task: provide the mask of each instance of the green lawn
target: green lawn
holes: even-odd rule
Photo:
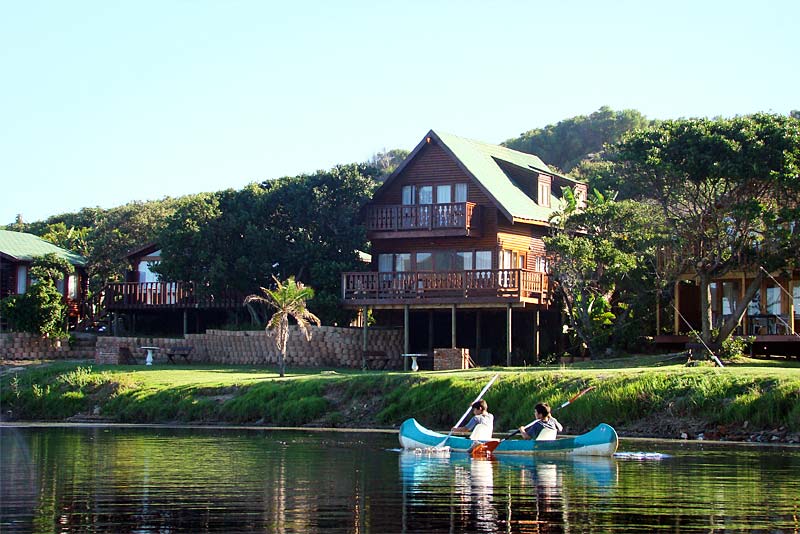
[[[450,427],[494,373],[501,375],[485,397],[497,419],[496,430],[513,428],[532,419],[534,403],[547,400],[554,408],[585,387],[592,385],[595,389],[556,415],[576,434],[602,421],[637,435],[672,436],[682,425],[694,430],[743,427],[753,431],[780,429],[800,433],[800,364],[748,359],[721,369],[708,366],[686,367],[682,357],[650,355],[561,366],[514,368],[486,368],[461,371],[409,373],[347,370],[289,369],[286,377],[280,378],[272,368],[212,365],[103,366],[86,363],[60,362],[5,374],[0,381],[1,410],[17,420],[65,420],[77,414],[98,414],[110,421],[149,423],[229,423],[233,424],[363,426],[395,427],[409,416],[437,429]]]

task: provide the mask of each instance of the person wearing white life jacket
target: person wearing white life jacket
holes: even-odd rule
[[[536,440],[543,431],[550,439],[555,439],[556,433],[563,430],[562,425],[558,422],[556,418],[551,415],[551,407],[546,403],[540,403],[535,405],[536,421],[527,427],[520,427],[519,430],[523,439],[531,439]]]
[[[482,399],[473,403],[472,408],[473,416],[463,427],[453,427],[452,431],[457,432],[471,432],[470,439],[477,440],[488,440],[492,438],[494,419],[494,415],[488,412],[488,406],[485,400]]]

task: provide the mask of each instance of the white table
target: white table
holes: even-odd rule
[[[429,355],[426,353],[406,353],[401,355],[406,358],[411,358],[411,370],[415,372],[418,371],[419,367],[417,360],[417,358],[422,357],[426,357]]]
[[[154,352],[160,350],[160,347],[148,346],[144,346],[140,348],[147,351],[146,362],[145,360],[145,365],[150,366],[153,364],[153,358]]]

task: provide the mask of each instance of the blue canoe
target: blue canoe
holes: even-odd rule
[[[609,425],[603,423],[586,433],[575,437],[544,441],[525,440],[519,439],[507,440],[499,444],[493,452],[495,454],[551,455],[572,456],[612,456],[617,449],[618,439],[616,431]],[[400,428],[399,435],[400,444],[405,449],[421,449],[433,447],[449,447],[452,452],[468,452],[476,442],[465,437],[445,435],[428,429],[419,424],[414,418],[405,420]]]

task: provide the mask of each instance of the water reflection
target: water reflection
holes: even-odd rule
[[[0,530],[3,534],[112,532],[123,533],[302,532],[306,533],[555,532],[652,532],[658,530],[689,532],[800,532],[800,449],[729,447],[655,443],[652,450],[670,455],[659,461],[605,458],[552,459],[502,455],[494,459],[473,459],[464,454],[441,458],[399,453],[396,435],[319,432],[216,429],[108,428],[17,428],[0,425]]]
[[[446,456],[419,454],[413,451],[400,452],[399,464],[403,489],[403,532],[416,532],[422,527],[452,531],[503,532],[529,532],[528,527],[535,526],[535,532],[561,532],[567,521],[569,486],[578,485],[585,491],[593,488],[598,495],[612,491],[618,479],[617,464],[613,458],[548,459],[520,456],[498,456],[490,458],[472,458],[465,454],[453,454]]]

